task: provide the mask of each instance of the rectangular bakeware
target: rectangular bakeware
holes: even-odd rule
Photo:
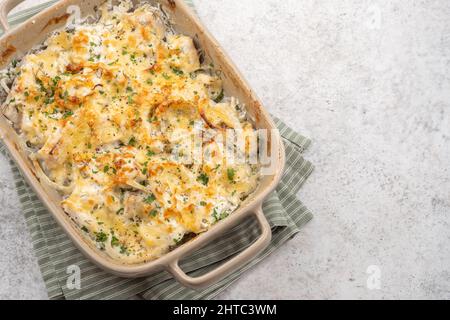
[[[271,240],[271,229],[262,209],[263,200],[275,189],[281,178],[285,163],[285,153],[282,141],[274,122],[248,84],[217,42],[183,0],[154,0],[148,2],[161,5],[162,9],[170,16],[177,32],[191,36],[202,51],[206,59],[214,62],[215,67],[221,72],[226,94],[238,98],[246,107],[249,115],[257,129],[267,129],[272,133],[267,141],[267,147],[272,159],[271,167],[275,168],[273,174],[263,176],[258,188],[245,202],[242,206],[229,217],[215,225],[209,230],[154,261],[139,265],[123,265],[109,258],[94,246],[84,239],[73,222],[60,206],[61,196],[55,191],[41,184],[25,151],[20,147],[19,136],[4,115],[0,113],[0,136],[23,175],[58,223],[84,255],[101,268],[120,277],[135,278],[147,276],[163,270],[169,271],[183,285],[197,289],[209,286],[246,264],[267,247]],[[15,57],[23,55],[34,46],[43,42],[51,32],[65,25],[75,9],[79,8],[82,17],[94,14],[95,9],[105,0],[62,0],[41,12],[27,21],[13,29],[8,25],[7,18],[8,13],[23,0],[4,0],[0,5],[0,24],[6,33],[0,39],[0,68],[4,68]],[[179,267],[179,261],[219,237],[248,217],[254,217],[258,222],[261,234],[256,241],[242,252],[208,273],[198,277],[190,277]]]

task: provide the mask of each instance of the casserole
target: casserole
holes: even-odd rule
[[[133,266],[120,264],[113,260],[98,253],[90,244],[86,243],[74,227],[72,222],[59,205],[61,198],[56,191],[39,182],[40,175],[31,164],[16,132],[11,127],[6,118],[2,115],[0,125],[3,139],[6,145],[27,179],[58,222],[84,254],[104,269],[117,275],[127,277],[140,277],[162,269],[168,269],[183,284],[193,287],[201,287],[210,284],[251,259],[269,243],[271,234],[270,229],[261,209],[261,204],[267,194],[273,190],[281,177],[284,161],[284,150],[278,133],[272,134],[267,141],[267,148],[275,160],[271,165],[277,168],[274,173],[263,177],[258,188],[233,215],[219,223],[206,232],[177,248],[173,251],[154,261]],[[173,19],[177,30],[194,38],[205,53],[206,58],[214,62],[222,72],[225,92],[236,97],[245,104],[255,126],[261,129],[275,129],[273,123],[256,98],[216,43],[189,10],[183,2],[177,1],[158,1]],[[256,216],[260,224],[261,230],[261,237],[251,246],[246,250],[207,275],[193,279],[186,275],[178,266],[178,260],[213,239],[245,217],[252,214]],[[47,38],[48,33],[64,25],[70,17],[66,9],[71,5],[79,5],[82,17],[93,13],[95,7],[104,1],[61,1],[16,29],[9,32],[0,40],[2,50],[1,59],[2,67],[19,52],[26,52],[34,45]],[[5,29],[6,12],[14,5],[21,1],[7,1],[3,4],[1,20]],[[31,27],[31,31],[23,31]]]

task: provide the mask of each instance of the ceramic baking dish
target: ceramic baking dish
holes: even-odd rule
[[[271,239],[271,229],[262,210],[263,200],[276,188],[283,172],[285,161],[285,153],[281,138],[273,122],[254,93],[217,42],[206,29],[187,5],[182,0],[155,0],[147,2],[162,5],[163,10],[169,14],[177,31],[193,37],[207,60],[214,61],[215,66],[221,71],[226,94],[236,97],[246,105],[248,113],[257,129],[274,130],[267,141],[267,147],[272,159],[271,167],[276,168],[272,174],[263,176],[257,190],[231,216],[215,225],[208,231],[198,236],[155,261],[139,265],[123,265],[109,258],[83,238],[72,221],[59,204],[61,197],[57,192],[41,184],[25,151],[21,149],[18,135],[3,114],[0,115],[0,133],[3,141],[24,176],[59,224],[79,249],[91,260],[106,271],[119,276],[134,278],[146,276],[162,270],[167,270],[183,285],[194,288],[200,288],[209,286],[247,263],[267,247]],[[23,0],[4,0],[0,5],[0,24],[6,32],[0,40],[0,68],[4,68],[14,57],[21,55],[46,39],[49,33],[65,25],[73,12],[75,5],[79,8],[82,17],[93,13],[96,7],[105,0],[63,0],[55,4],[14,29],[10,29],[7,20],[8,13]],[[195,278],[189,276],[179,267],[179,261],[219,237],[250,215],[257,219],[260,229],[260,236],[252,245],[211,272]]]

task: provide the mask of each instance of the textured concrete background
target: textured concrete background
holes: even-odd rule
[[[445,0],[426,1],[274,0],[195,0],[200,16],[242,71],[270,111],[299,131],[313,139],[314,143],[307,155],[318,167],[299,195],[315,214],[315,218],[300,235],[222,294],[221,298],[295,299],[450,298],[450,20],[450,2]],[[0,298],[47,298],[33,253],[8,168],[1,157],[0,176]],[[380,290],[368,290],[368,280],[376,278],[380,278]],[[367,273],[369,266],[375,266],[375,278]]]

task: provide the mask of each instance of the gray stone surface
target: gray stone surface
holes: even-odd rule
[[[314,143],[307,155],[318,167],[299,195],[315,214],[315,218],[298,237],[244,276],[222,294],[221,298],[293,299],[450,298],[450,109],[450,2],[445,0],[427,1],[341,1],[251,0],[239,1],[195,0],[200,16],[242,71],[269,110],[300,132],[312,138]],[[46,294],[32,250],[10,174],[2,157],[0,175],[0,298],[45,298]],[[380,289],[369,290],[367,283],[376,284],[379,277]],[[367,273],[369,266],[375,266],[376,273],[372,277]]]

